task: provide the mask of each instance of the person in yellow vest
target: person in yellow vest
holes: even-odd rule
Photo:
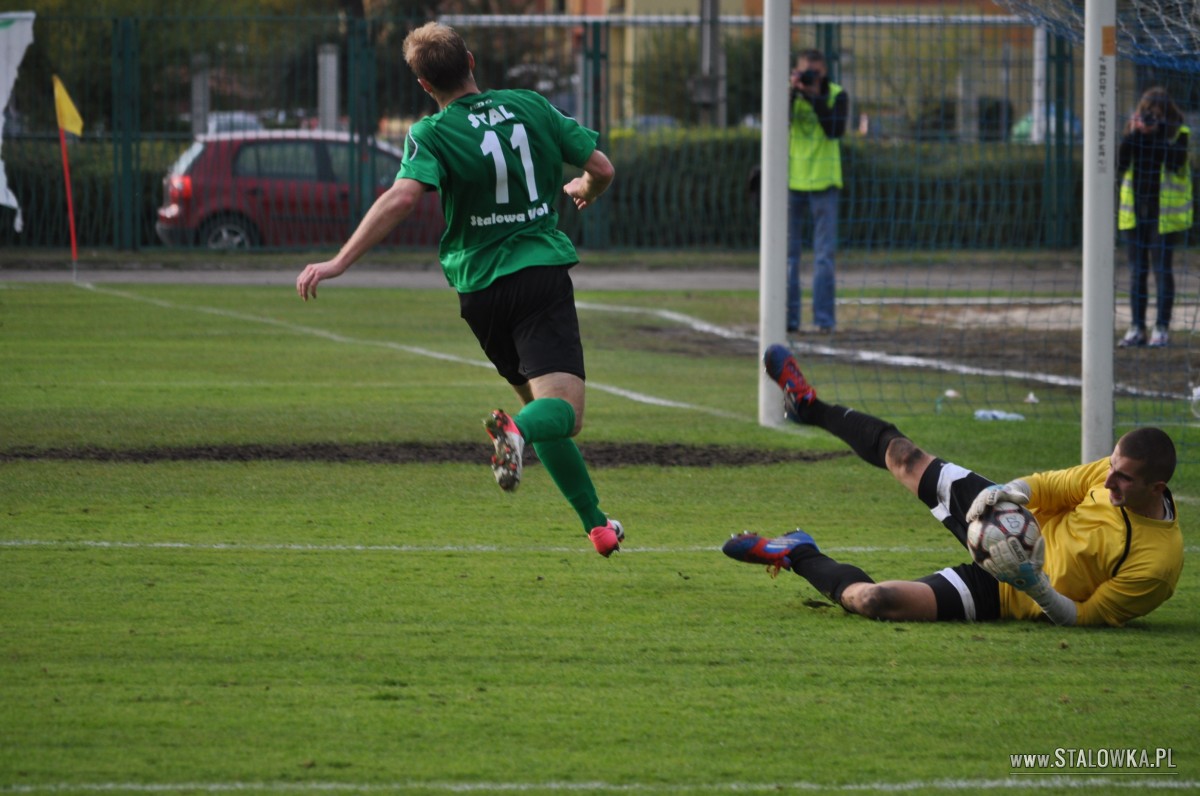
[[[1119,626],[1153,611],[1175,593],[1183,564],[1184,550],[1179,516],[1168,483],[1176,469],[1176,446],[1162,429],[1138,427],[1121,436],[1109,457],[1064,469],[1039,472],[999,485],[964,467],[927,454],[888,421],[819,399],[786,346],[772,344],[763,355],[766,373],[784,390],[784,415],[793,422],[821,428],[842,440],[865,462],[886,470],[925,505],[965,548],[969,524],[1003,500],[1025,505],[1040,525],[1042,545],[1031,554],[1017,553],[1000,542],[988,549],[992,556],[982,565],[974,561],[946,568],[916,580],[876,581],[861,569],[821,552],[812,536],[800,529],[771,539],[748,531],[732,536],[722,548],[734,560],[766,566],[770,572],[788,569],[849,612],[886,621],[939,621],[1048,620],[1060,626]]]
[[[1175,243],[1193,223],[1193,205],[1191,171],[1188,154],[1189,132],[1182,114],[1165,89],[1155,86],[1143,94],[1120,142],[1117,173],[1121,176],[1118,217],[1118,229],[1127,232],[1128,254],[1131,272],[1130,295],[1132,319],[1130,329],[1119,342],[1120,347],[1144,346],[1161,347],[1167,346],[1175,292],[1172,262]],[[1156,323],[1152,334],[1147,340],[1146,327],[1148,275],[1152,262],[1155,276],[1156,292]]]
[[[808,50],[798,56],[791,78],[787,277],[787,328],[789,332],[799,332],[801,323],[801,293],[799,272],[803,215],[810,212],[813,223],[813,271],[812,322],[819,332],[832,332],[836,324],[835,305],[835,261],[839,193],[843,185],[840,143],[846,129],[848,113],[848,96],[841,86],[828,80],[825,56],[818,50]]]

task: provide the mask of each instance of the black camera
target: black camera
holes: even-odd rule
[[[817,70],[811,69],[807,69],[799,74],[798,79],[801,84],[805,86],[812,86],[816,84],[820,78],[820,74]]]
[[[1140,119],[1143,125],[1147,127],[1155,127],[1158,123],[1158,117],[1152,113],[1148,112],[1145,112],[1140,115]]]

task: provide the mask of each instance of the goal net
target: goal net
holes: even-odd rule
[[[1200,72],[1200,6],[1193,0],[1132,0],[1117,4],[1117,37],[1119,55],[1137,63],[1185,72]],[[994,0],[1000,5],[1035,24],[1043,25],[1055,33],[1076,42],[1083,41],[1083,3],[1070,0]]]

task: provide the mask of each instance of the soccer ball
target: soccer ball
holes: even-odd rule
[[[1040,547],[1041,534],[1037,521],[1027,509],[1015,503],[1002,501],[997,503],[969,525],[967,536],[967,547],[975,562],[992,573],[993,546],[1003,544],[1011,549],[1017,561],[1031,561],[1042,555]],[[1041,563],[1039,559],[1037,564],[1040,569]]]

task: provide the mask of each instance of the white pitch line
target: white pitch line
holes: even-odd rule
[[[851,306],[967,306],[1006,307],[1015,302],[1018,307],[1033,306],[1057,306],[1064,305],[1081,306],[1084,300],[1080,297],[1021,297],[1014,302],[1007,302],[1003,298],[950,296],[944,297],[865,297],[838,299],[836,304]]]
[[[883,364],[891,367],[925,369],[957,374],[1018,380],[1079,389],[1083,383],[1077,378],[1022,370],[985,368],[960,364],[952,361],[804,343],[793,343],[791,348],[845,361]],[[170,309],[181,309],[271,325],[298,333],[316,336],[333,342],[381,347],[462,364],[491,368],[490,363],[391,342],[353,338],[324,330],[223,309],[175,303],[87,283],[78,283],[80,287],[97,292],[151,304]],[[649,315],[680,324],[696,332],[732,340],[757,341],[757,335],[714,324],[676,311],[577,301],[577,308],[585,310]],[[589,388],[648,405],[684,409],[733,420],[752,421],[750,417],[707,407],[660,398],[589,380]],[[1187,401],[1192,396],[1141,389],[1135,385],[1116,383],[1113,389],[1126,395]]]
[[[978,376],[1026,381],[1061,387],[1080,388],[1083,382],[1078,378],[1011,369],[996,369],[965,365],[952,361],[907,355],[896,355],[873,351],[793,341],[790,346],[793,350],[804,351],[844,361],[854,361],[887,365],[891,367],[935,370],[960,375]],[[696,332],[710,334],[724,339],[757,342],[757,335],[712,324],[678,312],[648,308],[578,302],[579,309],[647,315],[681,324]],[[1133,396],[1185,400],[1191,396],[1144,389],[1130,384],[1118,383],[1113,386],[1116,391]],[[987,298],[976,301],[937,300],[939,304],[956,303],[991,303]],[[1062,303],[1055,299],[1047,299],[1044,303]],[[862,299],[858,303],[872,303],[876,300]]]
[[[757,342],[757,335],[739,331],[707,322],[679,312],[657,309],[636,307],[624,305],[612,305],[587,302],[577,302],[577,308],[581,309],[615,313],[636,314],[648,315],[677,323],[697,332],[709,334],[727,339],[752,341]]]
[[[149,304],[166,309],[191,311],[276,327],[295,333],[318,337],[336,343],[384,348],[459,364],[494,369],[489,361],[439,352],[427,348],[391,342],[350,337],[318,328],[305,326],[267,317],[248,314],[220,308],[180,304],[111,288],[100,287],[90,283],[79,283],[80,287],[94,292]],[[675,401],[589,380],[588,388],[640,403],[656,406],[689,410],[733,420],[753,421],[752,417],[689,403]]]
[[[592,552],[586,545],[570,546],[540,545],[529,546],[505,545],[406,545],[266,543],[133,542],[98,540],[10,539],[0,541],[0,548],[43,548],[66,549],[74,548],[122,550],[164,550],[242,552],[290,552],[369,553],[503,553],[507,554]],[[907,546],[885,547],[861,546],[822,546],[825,551],[843,553],[930,553],[946,552],[947,547],[927,547]],[[708,554],[721,551],[719,545],[636,547],[622,545],[620,553],[625,554],[639,553],[662,554],[699,553]]]
[[[1093,790],[1097,788],[1141,790],[1193,790],[1200,786],[1200,780],[1175,779],[1172,775],[1153,776],[1140,773],[1134,777],[1122,772],[1126,777],[1095,775],[1048,775],[1013,777],[998,779],[951,779],[833,784],[804,781],[766,783],[746,782],[695,783],[689,784],[578,782],[426,782],[412,781],[387,783],[303,782],[63,783],[0,785],[0,794],[28,794],[70,792],[122,792],[159,794],[182,793],[294,793],[301,792],[355,793],[404,792],[487,793],[536,791],[562,793],[673,793],[684,792],[745,793],[800,791],[830,793],[893,793],[924,792],[971,793],[983,791],[1026,790]]]
[[[317,552],[340,553],[502,553],[507,554],[592,552],[585,545],[571,546],[537,545],[530,546],[502,545],[336,544],[288,543],[256,543],[132,542],[86,539],[80,540],[58,539],[0,539],[0,548],[16,549],[27,548],[126,550],[164,550],[238,552]],[[840,554],[939,554],[961,550],[950,541],[944,546],[923,546],[821,545],[823,551]],[[717,545],[663,546],[646,546],[636,547],[623,545],[620,554],[646,554],[715,553],[722,549]],[[1187,553],[1200,553],[1200,546],[1184,546]]]

